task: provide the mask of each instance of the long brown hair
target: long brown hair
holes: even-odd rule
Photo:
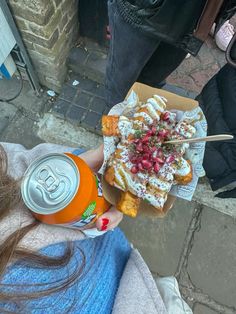
[[[68,242],[67,246],[63,255],[58,257],[49,257],[39,253],[24,249],[18,246],[19,242],[23,239],[26,234],[34,228],[39,225],[39,222],[35,220],[34,222],[13,232],[4,242],[0,244],[0,303],[10,303],[17,304],[22,301],[47,296],[50,294],[61,291],[71,286],[82,273],[85,263],[85,256],[81,249],[80,251],[82,260],[80,267],[76,267],[76,270],[68,277],[64,278],[52,283],[51,287],[44,290],[40,290],[39,292],[25,293],[20,293],[18,288],[16,293],[3,292],[4,286],[19,287],[19,285],[9,284],[3,284],[2,280],[8,265],[15,260],[19,260],[27,265],[37,267],[62,267],[68,264],[74,252],[74,248],[72,243]],[[0,144],[0,224],[2,219],[8,215],[9,211],[21,202],[20,189],[20,180],[16,180],[8,174],[8,162],[6,153]],[[0,313],[14,313],[10,311],[4,310],[4,308],[0,308]],[[40,288],[44,285],[40,283]],[[44,283],[46,284],[48,288],[48,283]]]

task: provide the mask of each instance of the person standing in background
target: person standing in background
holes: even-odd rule
[[[184,59],[189,52],[195,56],[204,42],[193,36],[195,32],[199,27],[199,22],[202,17],[204,12],[209,12],[208,27],[202,27],[203,31],[210,30],[215,20],[216,23],[216,33],[220,26],[233,15],[236,10],[236,0],[226,1],[221,0],[217,1],[195,0],[189,1],[177,0],[108,0],[108,8],[109,22],[111,37],[110,47],[106,72],[106,99],[108,107],[111,107],[124,99],[128,91],[135,81],[137,81],[151,86],[160,88],[165,84],[165,80],[179,65]]]

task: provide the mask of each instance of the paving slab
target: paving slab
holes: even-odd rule
[[[19,143],[23,145],[27,148],[31,148],[43,142],[44,142],[44,140],[36,135],[37,129],[36,122],[31,119],[24,116],[19,113],[8,125],[1,137],[1,141],[6,142]]]
[[[40,138],[46,142],[50,142],[69,146],[78,147],[89,149],[97,147],[98,145],[102,143],[102,137],[91,132],[90,132],[83,128],[72,124],[62,119],[56,117],[51,113],[47,113],[41,118],[37,124],[38,129],[37,134]]]
[[[236,218],[236,199],[232,198],[223,199],[221,198],[215,197],[215,195],[230,188],[226,188],[220,189],[215,192],[212,191],[210,185],[206,179],[201,184],[201,179],[199,182],[196,189],[194,194],[193,199],[194,200],[202,204],[218,211],[224,214],[226,214],[232,217]]]
[[[63,84],[65,85],[63,86],[62,91],[59,96],[59,99],[62,99],[68,101],[73,102],[74,97],[75,98],[77,91],[74,87],[67,84]]]
[[[16,107],[12,105],[5,102],[1,102],[1,107],[0,124],[0,134],[1,134],[5,131],[8,126],[10,122],[14,117],[16,115],[17,109]]]
[[[218,72],[221,67],[226,63],[225,53],[219,50],[216,45],[213,38],[210,36],[208,36],[207,40],[201,48],[197,56],[195,57],[191,56],[183,60],[183,61],[175,71],[167,78],[167,82],[171,84],[179,86],[187,90],[194,92],[198,94],[209,80],[213,76]]]
[[[193,314],[219,314],[219,313],[213,310],[208,307],[201,304],[196,304],[193,311]]]
[[[85,116],[87,112],[82,107],[78,106],[76,106],[72,104],[68,109],[68,110],[65,117],[68,121],[72,123],[72,124],[79,125],[81,121],[83,121]]]
[[[188,261],[188,272],[194,285],[201,289],[203,293],[210,295],[214,300],[222,304],[236,307],[236,300],[235,296],[236,286],[236,262],[235,258],[236,246],[236,223],[235,219],[208,208],[204,207],[201,219],[201,226],[200,231],[195,233],[194,243]]]
[[[95,133],[99,135],[101,134],[101,126],[100,122],[103,114],[107,112],[107,108],[104,97],[105,93],[104,86],[82,76],[78,74],[69,73],[69,76],[67,81],[64,85],[62,89],[62,93],[58,96],[52,108],[51,112],[57,116],[57,117],[65,119],[66,121],[84,128]],[[75,80],[77,82],[74,84]]]
[[[72,50],[68,58],[67,62],[68,66],[72,71],[81,75],[86,75],[93,80],[99,83],[104,83],[107,56],[106,51],[94,50],[88,49],[85,47],[77,47]]]
[[[21,85],[21,80],[16,77],[15,77],[10,80],[3,78],[0,79],[0,98],[3,99],[8,99],[13,97],[20,91]]]
[[[30,85],[27,81],[23,81],[23,88],[19,96],[15,99],[11,101],[14,104],[19,108],[21,108],[21,107],[27,111],[31,111],[32,115],[39,113],[43,111],[47,108],[48,97],[46,91],[47,90],[41,92],[39,96],[35,94]],[[20,85],[19,80],[15,77],[10,80],[8,80],[4,79],[0,80],[0,98],[8,98],[14,96],[19,91]]]
[[[143,216],[138,217],[134,219],[126,217],[122,220],[121,226],[129,240],[133,243],[134,246],[138,248],[150,268],[152,272],[162,275],[172,275],[175,273],[182,250],[183,243],[188,225],[192,216],[194,203],[193,203],[178,199],[174,206],[169,212],[165,218],[158,218]]]
[[[57,99],[57,100],[52,109],[53,114],[61,118],[65,118],[68,111],[71,105],[71,102],[69,102],[63,99]]]

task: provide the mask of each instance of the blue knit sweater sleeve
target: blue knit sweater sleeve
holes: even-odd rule
[[[0,313],[2,308],[13,311],[17,313],[50,314],[58,313],[105,314],[111,313],[115,297],[123,271],[130,254],[131,249],[129,244],[122,232],[117,227],[114,231],[110,231],[100,237],[74,242],[74,253],[69,263],[65,267],[53,268],[35,268],[25,265],[21,262],[16,263],[10,267],[3,279],[3,284],[14,284],[14,286],[3,286],[1,290],[13,293],[17,291],[22,293],[26,292],[38,292],[58,284],[62,280],[69,277],[82,263],[82,251],[85,257],[85,265],[75,283],[68,288],[60,292],[54,293],[45,297],[40,297],[34,300],[23,300],[18,304],[8,302],[0,304]],[[44,248],[40,251],[48,256],[59,256],[63,254],[66,247],[66,243],[61,243]]]

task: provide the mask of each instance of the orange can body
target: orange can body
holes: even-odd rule
[[[82,159],[75,155],[68,153],[63,154],[53,154],[47,155],[37,160],[27,169],[21,190],[23,198],[27,207],[32,211],[34,216],[43,223],[50,224],[57,224],[73,228],[84,228],[96,221],[97,218],[109,209],[110,205],[105,199],[102,194],[101,184],[99,179]]]

